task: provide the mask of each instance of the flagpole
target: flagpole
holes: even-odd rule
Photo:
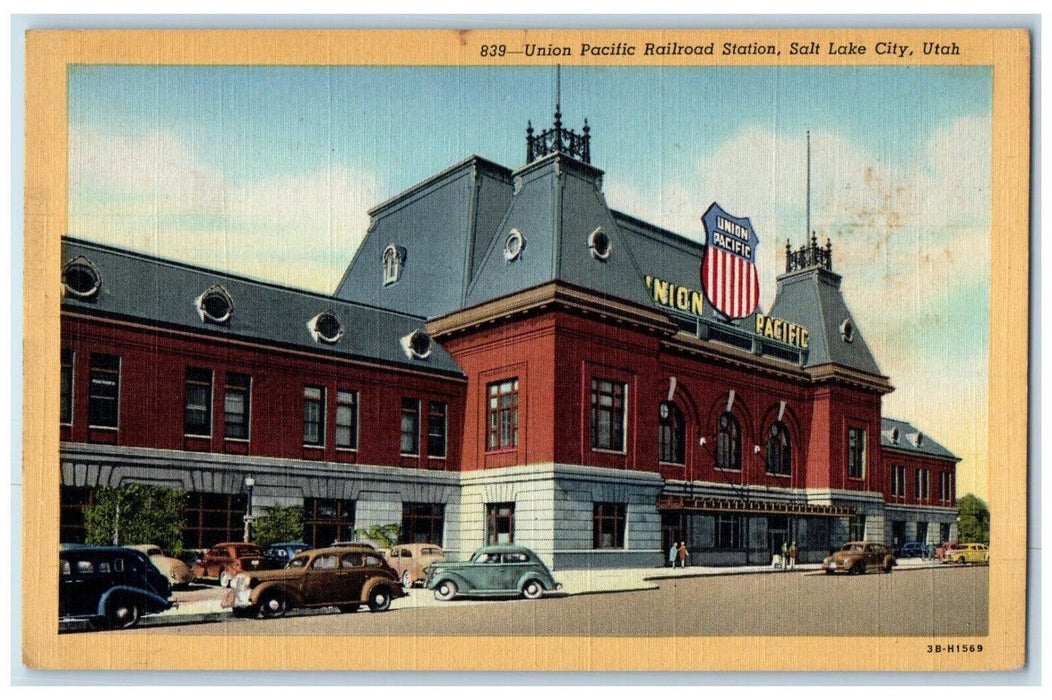
[[[804,241],[808,240],[811,234],[811,150],[810,131],[806,131],[806,143],[807,147],[806,154],[806,217],[807,229]]]

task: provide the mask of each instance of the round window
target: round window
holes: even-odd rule
[[[432,353],[432,342],[428,334],[420,330],[415,330],[409,338],[409,349],[414,356],[420,359],[425,359]]]
[[[342,338],[344,331],[341,323],[337,317],[333,314],[328,312],[323,312],[312,319],[309,325],[310,329],[315,340],[319,340],[329,343],[336,343]]]
[[[609,236],[603,231],[601,227],[598,227],[589,235],[588,244],[593,256],[597,259],[601,260],[605,260],[609,257],[611,250],[611,242]]]
[[[518,258],[521,254],[525,246],[526,242],[521,232],[516,229],[511,229],[506,239],[504,247],[504,256],[506,261],[510,262]]]
[[[854,327],[850,319],[845,319],[840,326],[840,332],[844,342],[851,343],[854,338]]]
[[[232,298],[221,285],[215,285],[204,293],[198,300],[198,308],[203,320],[219,323],[226,323],[232,315]]]
[[[82,256],[69,262],[63,269],[62,280],[67,291],[74,296],[82,298],[89,298],[97,294],[101,286],[101,275],[93,263]]]

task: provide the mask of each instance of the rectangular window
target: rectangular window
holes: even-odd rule
[[[939,472],[940,482],[940,501],[948,503],[953,501],[952,473],[948,472]]]
[[[444,504],[436,503],[415,503],[403,502],[402,525],[401,541],[407,543],[428,543],[443,546],[444,518]]]
[[[64,425],[71,425],[73,418],[73,396],[74,374],[74,351],[69,348],[62,348],[61,353],[60,382],[60,423]]]
[[[447,404],[440,402],[430,402],[428,418],[428,456],[434,458],[445,458],[447,451]]]
[[[401,443],[400,450],[402,455],[409,456],[415,456],[419,454],[419,411],[420,403],[418,399],[403,398],[401,416]]]
[[[718,549],[734,549],[741,548],[743,528],[742,526],[743,516],[732,514],[721,513],[716,516],[715,531],[715,547]]]
[[[618,503],[594,503],[593,512],[593,548],[597,549],[614,548],[623,548],[625,531],[625,505]]]
[[[915,469],[915,496],[917,500],[928,500],[930,496],[929,470],[923,469]]]
[[[185,435],[206,437],[211,435],[212,372],[211,370],[191,367],[187,367],[185,375],[185,398],[184,431]]]
[[[906,493],[906,468],[903,466],[892,466],[892,496],[905,497]]]
[[[621,452],[625,452],[625,397],[627,389],[625,384],[609,380],[595,378],[591,384],[591,435],[593,448]]]
[[[849,540],[856,541],[861,541],[866,539],[866,515],[858,515],[851,518],[849,524]]]
[[[227,373],[224,402],[224,437],[234,439],[249,439],[249,433],[251,394],[251,377],[245,374],[235,373]]]
[[[304,408],[303,441],[304,445],[313,446],[320,446],[324,444],[325,413],[325,388],[313,386],[305,386],[304,391]]]
[[[492,503],[487,505],[487,545],[510,544],[514,542],[514,503]]]
[[[187,495],[183,512],[184,524],[182,532],[184,547],[200,549],[213,546],[218,542],[240,541],[243,534],[243,518],[246,513],[247,503],[247,494],[216,494],[190,491]]]
[[[338,390],[336,400],[336,448],[357,449],[358,445],[358,393],[353,391]]]
[[[848,477],[853,478],[860,479],[864,478],[865,468],[866,436],[866,431],[862,428],[848,428]]]
[[[515,448],[517,444],[518,424],[518,378],[513,378],[489,384],[487,388],[488,403],[487,410],[487,447],[489,451]]]
[[[91,356],[89,378],[90,382],[89,395],[89,426],[100,428],[117,428],[119,411],[120,356],[93,353]]]

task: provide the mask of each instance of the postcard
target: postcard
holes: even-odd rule
[[[23,660],[33,669],[705,671],[709,670],[999,670],[1025,664],[1030,37],[1024,29],[912,29],[37,31],[26,36]]]

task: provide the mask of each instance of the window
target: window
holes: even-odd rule
[[[597,227],[588,237],[588,245],[592,255],[597,260],[604,261],[609,258],[611,251],[611,243],[610,239],[601,227]]]
[[[354,517],[356,505],[354,500],[327,499],[308,497],[304,499],[303,513],[304,541],[316,547],[326,547],[334,542],[350,540],[354,537]]]
[[[249,439],[251,392],[251,378],[248,374],[232,373],[227,373],[224,403],[224,437],[234,439]]]
[[[734,549],[742,547],[743,539],[743,528],[742,526],[743,516],[733,514],[721,513],[716,515],[715,530],[715,545],[716,549]]]
[[[488,545],[509,544],[514,543],[514,503],[494,503],[487,505],[487,534],[486,541]]]
[[[847,474],[848,478],[863,479],[865,471],[866,431],[862,428],[848,428],[848,457]]]
[[[593,512],[593,548],[597,549],[612,548],[624,548],[625,520],[625,505],[618,503],[594,503]]]
[[[185,397],[184,430],[185,435],[206,437],[211,435],[212,371],[206,369],[187,367],[185,374]]]
[[[659,461],[674,464],[685,464],[684,418],[682,413],[674,401],[666,401],[659,406]]]
[[[915,496],[917,500],[928,500],[930,497],[930,472],[926,469],[915,469]]]
[[[96,296],[101,287],[102,281],[101,276],[96,266],[89,260],[83,256],[79,256],[65,264],[62,273],[62,280],[67,293],[82,299],[89,299]]]
[[[183,535],[184,546],[199,549],[213,546],[218,542],[240,541],[243,534],[243,517],[246,513],[247,499],[246,494],[218,494],[199,492],[187,493],[186,505],[183,511],[184,520]]]
[[[409,543],[424,543],[442,546],[444,526],[444,504],[436,503],[412,503],[404,502],[402,518],[402,541]]]
[[[401,442],[400,451],[403,456],[415,456],[419,454],[419,411],[420,403],[418,399],[403,398],[401,414]]]
[[[336,397],[336,448],[357,449],[358,445],[358,393],[353,391],[338,390]]]
[[[625,452],[625,396],[627,388],[625,384],[605,379],[594,378],[591,383],[591,433],[593,449],[598,449]]]
[[[786,476],[791,475],[792,462],[791,449],[791,444],[788,430],[783,422],[778,421],[773,424],[768,432],[766,456],[766,469],[767,473]]]
[[[897,465],[892,467],[892,495],[898,497],[906,497],[906,467]]]
[[[921,521],[916,523],[916,541],[927,542],[928,538],[928,523],[925,521]]]
[[[62,348],[61,353],[60,380],[60,423],[64,425],[72,425],[73,417],[73,396],[74,374],[74,350],[67,348]]]
[[[90,370],[89,409],[89,426],[99,428],[118,428],[120,360],[119,356],[92,353],[91,358]]]
[[[428,418],[428,456],[434,458],[445,458],[447,451],[447,404],[440,402],[430,402]]]
[[[866,539],[866,515],[856,515],[851,518],[849,524],[849,540],[856,541],[861,541]]]
[[[421,329],[417,329],[407,336],[402,339],[402,344],[406,351],[407,355],[410,359],[426,359],[431,355],[433,348],[432,341],[429,335]]]
[[[488,399],[487,418],[487,450],[511,449],[517,447],[518,421],[518,379],[514,378],[490,384],[487,388]]]
[[[401,275],[406,259],[406,249],[400,246],[390,245],[385,248],[382,255],[383,271],[383,285],[386,286],[397,282]]]
[[[953,476],[951,472],[939,472],[940,501],[949,503],[953,501],[953,485],[952,487]]]
[[[202,320],[219,324],[227,323],[231,317],[233,309],[232,297],[223,286],[217,284],[205,291],[196,301],[198,312]]]
[[[740,426],[734,415],[729,412],[724,412],[718,420],[716,442],[716,465],[718,469],[739,471],[741,467],[741,433]]]
[[[325,414],[325,388],[307,385],[304,389],[304,408],[303,441],[306,446],[322,446],[324,442]]]
[[[513,228],[509,233],[506,239],[504,247],[504,257],[507,262],[513,261],[520,256],[526,245],[526,241],[521,232]]]
[[[308,328],[311,335],[315,342],[324,342],[330,344],[336,343],[344,336],[344,330],[342,325],[338,318],[333,314],[329,312],[324,312],[317,315],[308,321]]]

